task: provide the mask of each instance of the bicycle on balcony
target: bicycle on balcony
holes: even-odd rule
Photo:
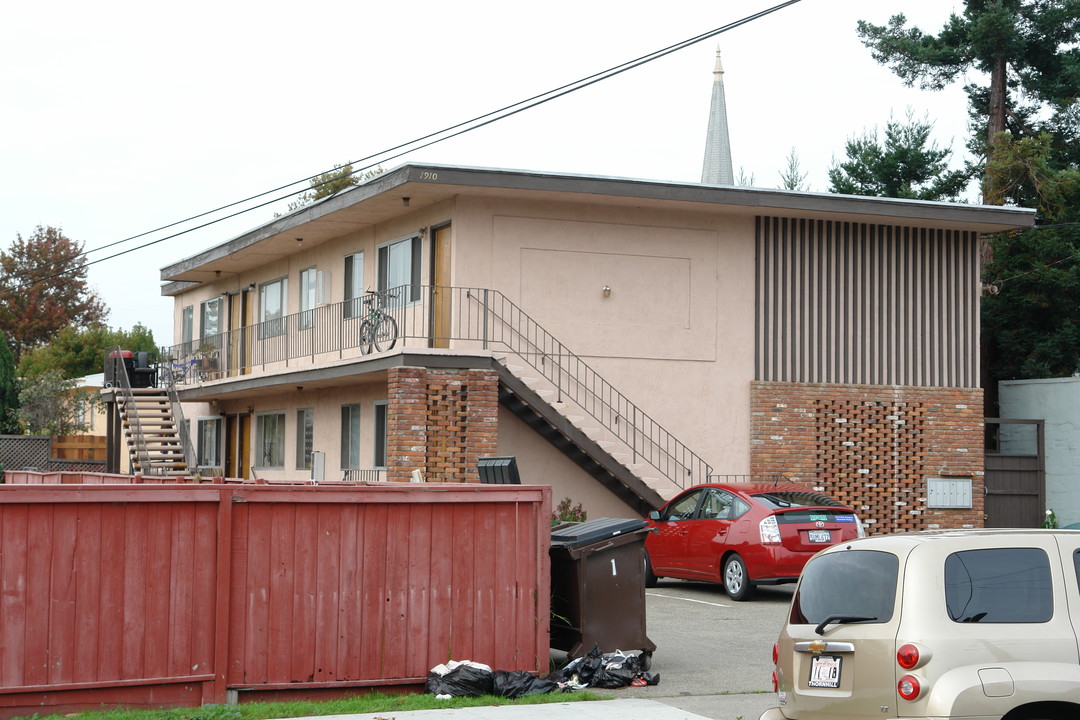
[[[360,349],[363,354],[369,354],[373,351],[381,352],[392,349],[395,345],[398,337],[398,325],[396,319],[387,311],[387,298],[396,299],[398,295],[387,291],[368,291],[363,298],[364,311],[365,317],[360,327]]]

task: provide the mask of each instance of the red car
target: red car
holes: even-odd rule
[[[667,577],[720,582],[732,600],[740,601],[750,598],[756,585],[796,582],[807,561],[818,551],[834,544],[865,536],[864,529],[854,510],[825,495],[795,484],[749,482],[733,484],[703,484],[688,489],[648,517],[651,532],[646,537],[646,586],[654,587],[658,578]]]

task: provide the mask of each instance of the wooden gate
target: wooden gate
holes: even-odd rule
[[[1045,457],[1043,420],[985,418],[987,438],[985,454],[985,527],[1009,527],[1040,528],[1045,518]]]

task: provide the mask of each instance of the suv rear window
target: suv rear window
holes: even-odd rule
[[[945,594],[949,616],[954,622],[1011,623],[1037,623],[1050,621],[1053,613],[1053,601],[1049,561],[1045,551],[1035,548],[1001,548],[958,552],[949,556],[945,563]]]
[[[830,617],[868,618],[862,621],[884,623],[891,620],[895,599],[899,562],[895,555],[885,552],[852,550],[821,555],[813,559],[805,566],[797,592],[792,603],[791,622],[798,624],[817,624]]]

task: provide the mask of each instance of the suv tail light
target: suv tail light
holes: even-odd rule
[[[927,664],[931,658],[932,654],[928,648],[916,643],[905,643],[897,650],[896,657],[897,664],[904,670],[913,670],[921,667]]]
[[[779,647],[778,642],[774,644],[772,650],[772,662],[774,665],[778,664],[779,656]]]
[[[770,515],[761,520],[759,524],[760,539],[762,544],[777,544],[781,543],[781,538],[777,520],[775,516]]]
[[[897,688],[899,694],[904,700],[913,701],[918,698],[922,690],[921,682],[917,676],[908,674],[900,678]]]
[[[898,649],[897,654],[897,662],[900,667],[907,670],[915,668],[919,660],[919,650],[917,646],[912,644],[905,644]]]

